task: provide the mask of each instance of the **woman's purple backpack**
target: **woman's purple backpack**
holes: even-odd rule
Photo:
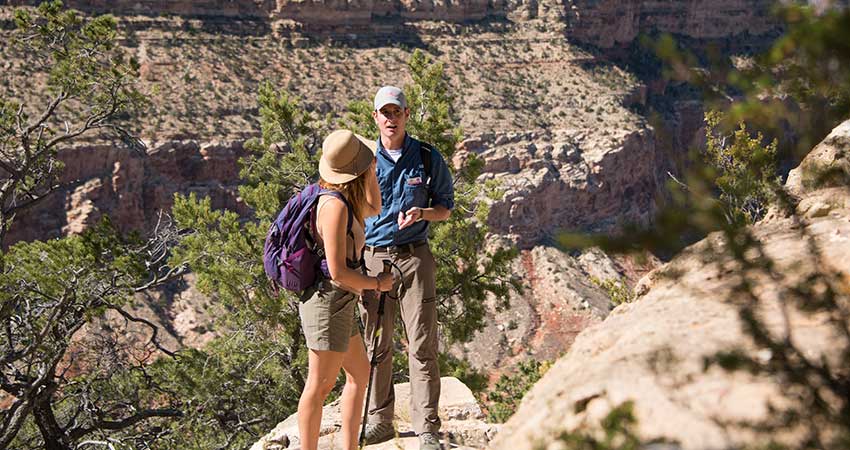
[[[270,227],[264,244],[263,261],[265,271],[276,293],[280,287],[296,292],[300,292],[316,284],[318,272],[322,272],[325,277],[329,277],[323,248],[319,246],[314,238],[316,234],[315,221],[315,207],[321,195],[331,195],[342,200],[346,204],[348,211],[348,221],[347,230],[351,230],[352,222],[352,211],[347,199],[339,192],[323,189],[317,184],[311,184],[290,199]]]

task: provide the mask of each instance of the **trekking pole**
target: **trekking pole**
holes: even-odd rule
[[[369,399],[373,382],[374,371],[377,364],[377,346],[383,331],[382,320],[387,292],[381,291],[380,296],[377,313],[377,319],[373,339],[372,354],[370,360],[370,368],[369,379],[367,385],[366,395],[364,399],[364,410],[361,428],[359,448],[362,449],[365,447],[365,431],[369,405]],[[390,260],[386,259],[382,261],[383,265],[383,273],[391,273],[392,265]]]

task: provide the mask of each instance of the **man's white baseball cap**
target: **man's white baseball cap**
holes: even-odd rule
[[[378,111],[387,104],[394,104],[403,109],[407,108],[406,99],[402,90],[397,87],[388,85],[380,88],[376,94],[374,100],[374,107],[376,111]]]

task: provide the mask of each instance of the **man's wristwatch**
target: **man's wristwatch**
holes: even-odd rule
[[[416,210],[419,212],[419,217],[414,221],[417,222],[422,222],[420,221],[424,220],[424,211],[420,208]]]

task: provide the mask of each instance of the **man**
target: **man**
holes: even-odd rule
[[[366,248],[364,255],[369,274],[382,271],[382,260],[389,259],[402,271],[398,285],[390,292],[398,292],[398,299],[388,299],[382,318],[383,330],[376,348],[372,348],[379,301],[374,301],[375,293],[364,294],[363,322],[366,326],[366,340],[369,353],[377,352],[377,365],[369,402],[369,411],[365,437],[368,444],[385,441],[393,437],[394,397],[392,378],[393,325],[396,312],[400,314],[407,334],[411,393],[411,423],[419,437],[421,450],[439,450],[438,434],[441,422],[438,416],[438,401],[440,393],[440,378],[438,364],[437,307],[435,299],[435,261],[427,242],[429,222],[447,220],[454,205],[452,178],[445,161],[437,150],[406,134],[405,127],[410,115],[402,89],[393,86],[384,86],[375,95],[373,117],[381,133],[377,143],[377,175],[383,203],[381,214],[366,221]],[[425,173],[430,159],[430,177]]]

